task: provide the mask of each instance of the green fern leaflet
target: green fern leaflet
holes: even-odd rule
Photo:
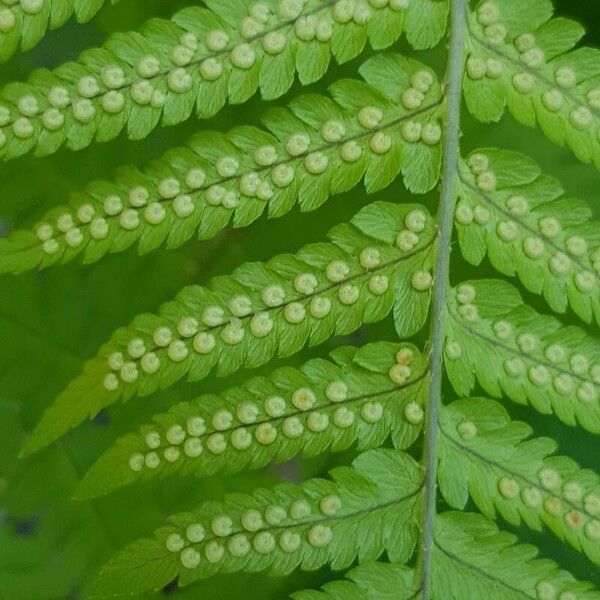
[[[600,480],[596,438],[600,433],[600,230],[596,206],[571,194],[600,190],[600,49],[579,45],[584,27],[555,13],[551,0],[206,0],[159,8],[98,0],[5,0],[0,12],[0,60],[56,39],[53,31],[74,16],[77,22],[109,19],[168,10],[171,18],[151,18],[130,31],[109,34],[102,46],[84,49],[75,60],[34,71],[0,87],[0,156],[17,183],[42,165],[65,183],[47,200],[7,193],[7,227],[0,219],[0,335],[14,342],[0,364],[7,374],[0,384],[0,443],[10,458],[0,464],[0,547],[0,597],[18,600],[69,598],[293,598],[297,600],[600,600]],[[21,500],[37,517],[28,520],[17,508]],[[99,161],[83,168],[86,155]]]

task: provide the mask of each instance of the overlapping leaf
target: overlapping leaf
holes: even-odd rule
[[[556,450],[557,443],[548,438],[530,438],[532,431],[525,423],[511,420],[502,406],[494,401],[479,399],[457,400],[444,409],[441,425],[442,441],[440,452],[439,480],[441,492],[450,505],[458,509],[464,508],[470,495],[483,513],[492,518],[499,514],[510,523],[517,525],[523,522],[537,530],[544,524],[558,536],[586,554],[596,564],[600,563],[600,480],[594,471],[581,468],[572,460],[564,456],[551,456]]]
[[[348,574],[348,579],[331,581],[323,586],[322,591],[310,590],[305,590],[294,593],[291,597],[295,600],[342,600],[346,599],[359,600],[394,600],[415,598],[414,583],[414,572],[403,564],[393,563],[373,562],[363,564],[351,570]]]
[[[486,254],[495,268],[509,276],[517,276],[528,290],[543,295],[553,311],[564,312],[570,306],[582,320],[600,322],[600,250],[599,223],[592,220],[591,208],[582,201],[564,197],[561,185],[554,179],[541,173],[537,165],[530,159],[522,154],[496,149],[483,149],[472,153],[463,167],[460,176],[459,201],[454,215],[463,257],[474,264],[479,264]]]
[[[94,182],[85,192],[73,196],[70,206],[54,207],[31,231],[17,230],[7,239],[0,239],[0,272],[17,272],[66,262],[83,253],[84,262],[93,262],[109,252],[120,252],[137,242],[140,252],[147,252],[164,243],[171,248],[179,246],[196,234],[203,239],[211,238],[232,220],[235,227],[248,226],[266,210],[271,218],[286,214],[297,202],[303,211],[314,210],[332,195],[350,190],[363,180],[369,194],[383,189],[402,172],[408,190],[423,193],[433,188],[439,178],[441,128],[438,121],[441,90],[432,71],[417,62],[394,55],[378,55],[361,66],[360,71],[365,81],[341,80],[330,87],[331,97],[308,95],[291,100],[289,107],[269,110],[263,120],[267,130],[242,125],[226,134],[205,131],[194,136],[186,147],[174,149],[142,171],[129,167],[121,168],[115,182]],[[401,100],[407,90],[418,91],[418,106],[409,99]]]
[[[208,9],[196,6],[183,9],[170,20],[151,19],[140,31],[112,35],[103,47],[85,51],[77,62],[67,63],[53,70],[37,70],[27,83],[15,82],[0,89],[0,155],[9,160],[32,150],[39,155],[51,154],[64,144],[71,149],[81,149],[93,141],[109,141],[125,129],[130,139],[142,139],[159,125],[172,125],[184,121],[195,111],[199,118],[210,118],[228,102],[235,104],[246,102],[259,88],[264,99],[278,98],[290,89],[297,71],[301,83],[308,84],[324,76],[333,55],[340,64],[360,54],[368,38],[375,49],[389,46],[406,30],[412,43],[419,48],[436,44],[444,32],[448,6],[446,1],[416,0],[410,2],[372,3],[350,0],[268,0],[264,2],[207,0]]]
[[[600,342],[578,327],[564,326],[555,318],[540,314],[524,303],[518,291],[508,283],[494,280],[480,280],[461,284],[451,293],[446,322],[445,366],[452,385],[460,396],[468,396],[477,380],[486,392],[496,397],[506,396],[518,403],[529,403],[537,410],[545,414],[554,414],[567,425],[579,424],[590,432],[600,433],[600,407],[598,399],[600,380]]]
[[[449,512],[438,516],[436,523],[435,553],[433,558],[435,599],[440,600],[447,598],[463,598],[467,600],[479,600],[486,597],[495,600],[520,600],[524,598],[575,598],[583,600],[598,600],[600,594],[589,583],[576,580],[571,574],[561,569],[551,560],[537,558],[538,551],[534,546],[519,544],[515,535],[502,531],[491,521],[480,515],[467,513]]]
[[[354,460],[353,467],[340,467],[331,472],[331,480],[313,479],[298,486],[280,485],[270,490],[257,490],[251,495],[233,494],[223,502],[205,504],[194,511],[172,517],[170,525],[157,530],[153,539],[138,540],[117,554],[101,571],[93,594],[94,598],[159,589],[177,577],[181,586],[218,572],[255,571],[267,570],[272,574],[284,575],[297,567],[312,570],[328,563],[335,569],[348,567],[359,553],[362,560],[374,560],[385,550],[393,561],[406,561],[412,553],[418,536],[415,521],[422,487],[420,468],[413,459],[397,451],[380,449],[366,452]]]
[[[537,549],[533,546],[518,544],[515,536],[501,530],[491,521],[480,515],[468,513],[444,512],[437,517],[431,598],[437,600],[460,598],[467,600],[512,600],[554,598],[597,600],[600,596],[588,583],[576,580],[571,574],[560,569],[553,561],[537,558]],[[291,595],[296,600],[412,600],[420,595],[418,573],[398,563],[373,562],[363,564],[349,573],[348,580],[336,581],[325,584],[322,591],[307,590]]]
[[[585,47],[573,49],[585,31],[580,24],[564,18],[550,19],[553,9],[551,0],[535,0],[525,3],[518,0],[504,0],[497,2],[486,0],[480,3],[469,19],[470,42],[464,90],[467,106],[476,118],[486,122],[499,120],[506,109],[521,123],[532,127],[537,124],[548,138],[555,143],[568,146],[578,159],[600,167],[600,49]]]
[[[165,414],[156,415],[153,423],[121,438],[91,468],[79,488],[78,495],[85,497],[108,493],[122,484],[173,474],[204,476],[221,471],[231,473],[247,468],[259,468],[273,461],[284,461],[298,454],[313,456],[330,450],[339,451],[357,443],[359,449],[379,447],[391,435],[395,448],[405,448],[412,443],[420,430],[426,393],[426,365],[423,357],[413,345],[380,343],[359,348],[347,347],[336,350],[332,356],[334,362],[317,359],[308,362],[301,369],[281,368],[267,378],[255,378],[241,386],[227,390],[219,395],[206,395],[194,401],[178,404]]]
[[[218,375],[226,375],[242,367],[258,367],[276,355],[288,356],[300,350],[306,343],[317,344],[336,334],[348,334],[364,323],[382,319],[399,302],[394,314],[398,333],[402,336],[411,335],[420,329],[427,315],[432,283],[431,268],[436,231],[435,222],[420,205],[396,205],[378,202],[364,208],[353,218],[352,224],[335,227],[330,234],[331,243],[309,245],[294,255],[282,255],[265,264],[253,263],[243,265],[230,277],[215,278],[209,287],[194,286],[184,289],[173,302],[163,305],[158,315],[141,315],[127,328],[120,329],[100,351],[99,357],[88,362],[82,374],[74,380],[49,408],[26,445],[26,453],[41,448],[104,407],[135,395],[147,395],[186,376],[191,380],[203,379],[215,366]]]

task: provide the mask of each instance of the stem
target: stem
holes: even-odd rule
[[[443,155],[443,175],[440,194],[439,217],[439,246],[434,279],[435,283],[432,305],[431,345],[430,364],[431,378],[424,446],[424,461],[426,466],[421,565],[421,591],[423,600],[429,600],[431,593],[431,572],[434,541],[434,523],[436,514],[438,425],[442,394],[444,321],[449,280],[451,245],[455,199],[456,177],[458,170],[460,131],[460,117],[465,56],[465,41],[467,0],[451,0],[450,43],[447,70],[447,98]]]

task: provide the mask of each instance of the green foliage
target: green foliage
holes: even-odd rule
[[[47,445],[86,418],[94,416],[103,408],[121,399],[126,400],[135,395],[148,395],[160,388],[164,389],[186,375],[191,382],[204,378],[215,368],[218,376],[229,375],[241,367],[258,367],[276,356],[290,356],[309,344],[321,343],[332,335],[350,334],[362,324],[380,320],[391,311],[400,288],[403,298],[410,298],[410,308],[395,317],[398,334],[406,337],[419,330],[427,314],[432,278],[430,273],[435,239],[435,226],[425,209],[417,205],[397,205],[375,202],[359,212],[350,224],[337,226],[329,234],[331,242],[307,246],[295,255],[279,255],[266,264],[249,263],[241,267],[230,277],[215,278],[209,287],[187,287],[172,302],[165,304],[157,315],[139,315],[128,328],[120,329],[102,349],[99,357],[88,362],[83,372],[49,408],[24,448],[28,454]]]
[[[341,467],[331,472],[332,481],[317,479],[307,481],[300,486],[280,485],[272,490],[258,490],[251,496],[235,494],[221,503],[206,503],[193,512],[172,516],[170,525],[156,530],[154,538],[136,542],[119,553],[101,570],[93,597],[111,597],[124,591],[137,592],[161,588],[177,576],[182,586],[218,572],[234,572],[242,569],[252,572],[268,569],[271,574],[285,575],[298,566],[311,571],[328,562],[337,569],[349,566],[358,553],[366,560],[376,559],[385,549],[392,560],[403,561],[410,557],[417,539],[414,518],[421,490],[421,474],[419,466],[410,457],[394,451],[378,450],[363,453],[353,462],[353,468]]]
[[[508,283],[494,280],[479,280],[459,285],[451,294],[448,307],[445,354],[447,373],[458,395],[468,395],[475,385],[476,378],[488,394],[498,397],[506,396],[517,403],[530,402],[535,409],[545,414],[554,414],[567,425],[579,424],[590,432],[600,433],[600,413],[597,384],[600,361],[600,341],[575,326],[564,327],[556,318],[539,314],[524,303],[518,291]]]
[[[75,505],[57,489],[71,493],[79,477],[67,446],[59,446],[23,465],[8,463],[9,456],[13,456],[24,433],[15,402],[11,404],[3,400],[0,413],[2,472],[13,484],[7,491],[3,490],[2,507],[11,515],[0,530],[0,580],[2,584],[2,596],[14,600],[48,597],[67,597],[78,579],[83,579],[98,555],[110,554],[114,549],[113,542],[93,504],[81,504]],[[33,517],[42,510],[42,518]],[[8,483],[3,479],[3,488]]]
[[[366,83],[345,79],[330,85],[330,97],[305,95],[291,101],[288,109],[270,109],[263,119],[267,131],[253,127],[239,127],[224,135],[216,132],[200,132],[192,138],[187,147],[174,149],[143,171],[128,167],[121,168],[115,182],[93,182],[84,193],[74,195],[70,207],[54,207],[32,231],[18,230],[5,240],[0,240],[0,272],[21,271],[68,261],[83,252],[85,262],[95,262],[108,252],[121,252],[137,241],[140,253],[147,252],[166,242],[168,248],[178,247],[196,233],[200,239],[211,239],[232,220],[235,227],[248,226],[267,209],[270,218],[287,214],[297,202],[303,212],[314,210],[333,195],[346,192],[364,180],[367,192],[374,193],[389,185],[402,170],[406,187],[421,194],[434,187],[439,177],[441,128],[438,123],[440,90],[433,73],[420,64],[397,55],[378,55],[361,66],[360,71]],[[418,82],[425,93],[418,107],[398,100],[412,82]],[[417,138],[410,136],[411,129],[417,129]],[[412,167],[419,160],[419,169]]]
[[[592,212],[587,204],[579,200],[563,197],[563,187],[554,179],[541,174],[536,164],[524,155],[495,149],[484,149],[471,154],[461,174],[460,198],[455,213],[456,226],[463,256],[472,264],[480,264],[486,255],[497,270],[509,276],[517,275],[525,287],[533,293],[542,294],[554,312],[564,313],[569,306],[583,321],[600,320],[600,307],[598,291],[600,244],[597,221],[591,221]]]
[[[402,1],[397,6],[355,10],[354,4],[319,0],[279,2],[270,0],[256,8],[247,0],[227,2],[208,0],[209,10],[197,6],[187,8],[175,14],[172,20],[151,20],[138,32],[112,35],[102,48],[85,50],[78,62],[65,64],[52,71],[42,70],[35,72],[27,83],[9,84],[0,91],[0,154],[5,158],[14,158],[32,150],[38,155],[51,154],[64,144],[73,149],[81,149],[94,141],[109,141],[125,129],[130,139],[144,139],[157,125],[173,125],[187,120],[194,111],[201,118],[213,117],[227,102],[238,104],[245,102],[259,89],[265,100],[279,98],[292,86],[296,72],[304,85],[321,79],[327,71],[332,56],[341,64],[360,54],[368,39],[374,48],[385,48],[398,39],[406,26],[410,42],[421,49],[435,44],[444,32],[447,3],[436,0],[416,0],[405,13]]]
[[[511,420],[501,404],[483,399],[468,399],[454,402],[444,411],[441,429],[440,472],[439,482],[442,494],[452,507],[463,509],[470,495],[483,513],[493,518],[498,511],[507,522],[517,525],[522,521],[534,529],[541,529],[542,523],[559,537],[586,553],[595,564],[600,563],[600,548],[594,540],[594,519],[600,512],[600,481],[597,474],[590,470],[580,469],[574,461],[565,456],[549,456],[556,451],[556,443],[548,438],[529,438],[532,429],[524,423]]]
[[[259,468],[273,461],[283,462],[300,453],[306,456],[315,456],[329,449],[341,451],[356,443],[360,449],[381,446],[388,436],[392,436],[395,447],[404,448],[412,444],[420,431],[426,394],[426,365],[423,357],[414,346],[379,342],[358,349],[351,347],[338,348],[332,355],[334,362],[317,359],[308,362],[300,369],[282,368],[268,378],[254,378],[242,386],[227,390],[219,396],[207,395],[193,401],[176,405],[168,413],[155,416],[153,424],[144,426],[136,433],[126,435],[107,451],[89,471],[79,487],[78,495],[85,497],[107,493],[124,484],[178,473],[205,476],[221,471],[236,472],[244,468]]]
[[[0,61],[6,61],[20,46],[20,50],[29,50],[39,43],[49,29],[55,29],[61,27],[73,14],[80,23],[90,21],[107,0],[23,0],[19,2],[10,0],[3,3],[7,5],[0,10]],[[110,4],[115,4],[121,0],[110,0]]]
[[[600,167],[600,49],[576,48],[584,29],[570,19],[554,18],[550,0],[450,0],[205,0],[131,32],[112,34],[101,48],[85,50],[78,61],[32,73],[27,82],[7,83],[0,91],[0,151],[14,173],[42,162],[21,156],[33,151],[72,179],[79,163],[59,149],[82,150],[94,141],[149,138],[146,148],[171,148],[144,167],[122,165],[109,180],[99,165],[116,146],[95,149],[94,182],[62,204],[32,205],[0,241],[0,337],[6,338],[0,406],[0,593],[16,600],[128,596],[141,600],[172,595],[178,599],[292,594],[298,600],[474,599],[600,600],[600,481],[594,443],[600,428],[600,231],[593,207],[571,196],[528,155],[492,145],[465,155],[450,140],[474,137],[460,110],[461,93],[472,116],[484,122],[498,121],[506,111],[572,152],[578,160]],[[83,22],[103,6],[103,0],[5,0],[0,16],[0,60],[34,44],[73,15]],[[548,146],[530,133],[530,153],[572,187],[573,173],[548,159]],[[181,147],[190,125],[159,132],[158,127],[214,117],[228,104],[244,108],[222,113]],[[438,45],[448,28],[448,68],[442,76],[437,54],[412,54]],[[502,124],[503,129],[480,128],[481,137],[509,131],[520,151],[528,144],[520,127]],[[78,258],[99,264],[28,273]],[[349,66],[327,76],[331,61]],[[299,91],[324,78],[325,86]]]

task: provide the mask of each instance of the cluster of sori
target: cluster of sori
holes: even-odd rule
[[[387,374],[390,385],[370,394],[349,394],[348,384],[343,379],[334,379],[314,387],[309,384],[287,392],[272,393],[272,386],[263,382],[264,394],[257,394],[258,383],[248,385],[249,400],[238,401],[240,393],[235,394],[236,402],[230,401],[221,406],[215,406],[214,397],[183,407],[175,407],[176,421],[162,426],[147,426],[139,437],[140,450],[132,453],[128,459],[129,468],[136,473],[146,468],[152,470],[159,467],[163,458],[168,463],[175,463],[185,457],[194,459],[200,456],[206,446],[211,455],[222,455],[229,447],[236,451],[247,451],[256,443],[260,446],[272,446],[282,435],[284,449],[278,451],[285,455],[287,442],[304,437],[307,441],[317,434],[331,435],[344,447],[345,434],[349,443],[357,436],[361,436],[360,428],[380,424],[386,411],[392,415],[385,427],[385,436],[395,420],[396,407],[387,403],[398,396],[390,395],[423,380],[423,373],[413,374],[414,350],[404,347],[397,351],[395,363],[391,365]],[[410,425],[419,426],[423,420],[423,408],[413,399],[405,402],[402,416]],[[344,433],[351,427],[357,432],[349,437]],[[351,372],[354,384],[358,374]],[[180,417],[185,412],[191,416]]]
[[[547,134],[554,140],[566,141],[583,161],[594,162],[595,149],[599,144],[598,131],[600,108],[600,88],[597,83],[598,63],[586,48],[567,53],[584,33],[581,26],[572,22],[565,22],[565,36],[558,41],[552,30],[554,24],[558,32],[563,22],[541,22],[536,15],[530,16],[535,29],[513,35],[503,24],[502,5],[494,2],[485,2],[479,6],[470,21],[470,55],[466,64],[466,72],[471,84],[466,86],[467,100],[474,113],[487,119],[497,118],[506,104],[516,117],[531,126],[538,120]],[[476,107],[476,98],[482,99],[482,95],[494,97],[495,108]],[[580,148],[583,139],[589,139],[588,149]]]
[[[214,368],[221,377],[243,367],[258,367],[275,355],[288,356],[297,352],[307,344],[315,345],[335,334],[349,334],[363,323],[382,320],[394,307],[399,289],[411,301],[412,312],[395,313],[396,328],[405,336],[411,335],[426,318],[433,282],[431,271],[437,232],[435,221],[422,205],[375,202],[363,208],[349,223],[337,226],[328,234],[332,242],[306,246],[295,255],[276,256],[267,263],[247,263],[228,276],[217,277],[206,287],[194,286],[183,289],[173,301],[163,305],[156,314],[146,314],[135,319],[128,328],[120,329],[61,396],[56,407],[51,407],[42,420],[55,422],[52,413],[69,405],[70,418],[62,420],[62,427],[67,429],[92,412],[133,395],[147,395],[184,377],[193,382],[205,378]],[[309,429],[321,428],[324,417],[313,415]],[[270,423],[256,430],[268,436],[276,434]],[[35,433],[28,444],[48,443],[43,432],[38,440]],[[367,405],[363,412],[377,414],[380,407]],[[412,419],[423,418],[417,406]],[[84,415],[79,409],[84,403],[89,407]],[[222,436],[216,435],[212,440],[216,443]],[[142,466],[139,457],[133,463]],[[47,427],[42,423],[40,433]]]
[[[297,273],[292,282],[269,283],[258,292],[234,295],[228,301],[217,304],[209,303],[189,314],[182,315],[174,326],[160,325],[146,338],[133,336],[120,348],[108,354],[106,364],[108,372],[104,378],[104,388],[111,392],[117,391],[122,383],[133,384],[138,380],[141,371],[147,375],[154,375],[160,369],[161,361],[183,363],[192,353],[199,357],[219,352],[222,345],[233,346],[243,343],[248,331],[257,340],[277,331],[276,322],[281,320],[284,327],[324,319],[332,314],[332,310],[337,314],[353,307],[365,294],[372,297],[385,295],[390,288],[390,278],[394,265],[421,250],[431,243],[431,219],[423,209],[415,208],[407,212],[404,221],[404,228],[396,234],[396,249],[377,240],[352,254],[333,247],[331,253],[338,257],[325,263],[321,272],[306,265],[306,271]],[[433,279],[429,271],[416,269],[410,281],[417,292],[429,291]],[[277,281],[281,278],[274,272],[270,281]]]
[[[520,297],[511,286],[505,285],[507,304],[500,310],[489,307],[493,302],[489,290],[483,289],[482,307],[477,304],[482,285],[466,283],[458,286],[448,313],[448,331],[445,352],[449,374],[460,390],[466,383],[456,381],[457,372],[466,365],[475,373],[486,390],[496,396],[507,394],[511,399],[522,403],[528,398],[534,407],[544,413],[555,412],[560,419],[572,425],[578,420],[589,431],[598,431],[600,427],[600,412],[598,403],[600,380],[600,348],[597,342],[582,330],[574,327],[564,327],[555,319],[541,315],[523,305]],[[475,336],[477,344],[488,348],[488,361],[484,366],[473,352],[464,353],[467,343]],[[484,373],[491,363],[498,367],[493,377]]]
[[[213,564],[221,561],[227,552],[234,557],[242,557],[254,552],[261,554],[270,554],[278,548],[285,552],[296,552],[300,547],[305,532],[306,542],[315,548],[322,548],[332,542],[333,532],[327,521],[339,514],[342,508],[342,499],[337,495],[331,494],[323,497],[316,503],[304,498],[296,499],[288,506],[277,504],[270,504],[262,511],[255,509],[249,509],[243,512],[239,518],[241,527],[234,525],[234,519],[227,514],[219,514],[214,516],[209,523],[192,522],[182,531],[170,533],[165,539],[166,549],[179,555],[181,563],[187,569],[196,569],[203,559]]]
[[[477,488],[475,503],[488,515],[492,515],[495,506],[509,522],[518,523],[522,520],[534,527],[544,523],[575,547],[580,548],[593,560],[597,560],[597,545],[600,538],[600,492],[598,476],[591,470],[582,469],[572,460],[563,456],[547,456],[555,450],[556,444],[549,438],[528,438],[532,431],[522,423],[511,421],[502,405],[486,399],[469,399],[459,401],[444,411],[442,431],[442,454],[444,463],[454,459],[454,467],[465,474],[464,486],[472,485]],[[446,473],[442,478],[442,491],[446,492],[445,480],[451,480],[453,473]]]
[[[0,107],[0,148],[13,140],[33,140],[60,132],[54,143],[45,140],[51,146],[67,138],[71,141],[71,130],[77,130],[102,116],[121,116],[101,136],[114,137],[126,123],[125,115],[134,107],[162,110],[179,95],[187,94],[203,83],[211,84],[236,72],[249,72],[265,58],[292,52],[290,45],[330,43],[337,28],[349,27],[355,24],[366,26],[375,11],[398,12],[408,7],[408,0],[338,0],[323,2],[300,0],[281,0],[276,10],[258,1],[249,7],[249,13],[236,24],[223,23],[223,28],[206,29],[203,23],[215,23],[215,16],[202,9],[182,12],[174,18],[174,25],[179,31],[177,42],[153,44],[155,34],[150,30],[140,41],[139,46],[128,61],[115,58],[111,63],[105,55],[86,64],[77,65],[77,78],[65,67],[39,76],[39,86],[29,85],[30,90],[5,94]],[[14,5],[0,11],[0,32],[8,33],[15,25]],[[18,10],[42,10],[43,0],[21,0]],[[416,90],[406,97],[406,103],[413,106],[421,93]]]
[[[147,540],[161,561],[169,562],[168,572],[179,574],[182,581],[188,583],[200,577],[206,577],[220,570],[229,571],[232,565],[247,565],[249,559],[258,568],[270,567],[273,572],[288,573],[296,563],[322,565],[331,555],[340,564],[349,564],[358,551],[349,544],[344,534],[348,527],[354,531],[365,530],[386,516],[394,518],[392,511],[400,509],[410,514],[419,498],[422,486],[421,475],[414,459],[395,451],[379,449],[366,452],[356,459],[351,468],[339,468],[330,480],[320,479],[309,480],[300,486],[280,485],[269,491],[263,490],[250,495],[237,495],[219,503],[205,503],[194,511],[173,516],[167,526],[156,532],[153,540]],[[373,539],[366,535],[361,550],[367,555],[377,555],[382,544],[393,552],[405,555],[414,542],[414,528],[407,527],[404,544],[390,532]],[[352,484],[362,486],[360,490],[353,489]],[[405,485],[393,487],[392,482]]]
[[[568,527],[574,531],[583,529],[585,536],[590,540],[600,540],[600,520],[594,517],[600,516],[600,496],[596,493],[585,494],[584,488],[577,482],[563,482],[562,477],[554,468],[544,467],[539,471],[537,485],[530,486],[528,482],[524,483],[513,477],[502,476],[498,480],[498,490],[505,499],[519,499],[525,507],[534,509],[543,510],[550,516],[562,518]]]
[[[321,5],[300,0],[281,0],[274,12],[269,4],[258,2],[251,5],[249,13],[240,24],[239,33],[242,38],[251,40],[263,35],[262,43],[266,53],[275,54],[283,51],[288,39],[277,30],[267,31],[275,25],[282,27],[288,22],[292,22],[294,35],[301,41],[326,41],[330,40],[333,32],[331,20],[338,24],[356,23],[365,24],[370,20],[373,10],[388,8],[394,12],[408,8],[409,0],[337,0],[322,2]],[[5,7],[0,10],[0,33],[9,34],[18,24],[19,18],[38,15],[52,4],[52,0],[2,0]],[[214,52],[224,51],[229,45],[229,35],[224,30],[213,30],[206,37],[204,43],[207,49]],[[193,57],[180,50],[173,50],[173,60],[174,64],[188,64]],[[76,7],[77,12],[86,15],[80,7]],[[309,10],[305,17],[302,14],[308,6]],[[58,22],[60,17],[52,19]]]
[[[329,169],[336,169],[340,160],[346,163],[354,163],[363,157],[365,150],[380,155],[389,152],[393,144],[393,132],[385,132],[398,124],[396,120],[386,123],[382,109],[372,106],[366,106],[359,110],[349,132],[346,123],[337,119],[328,119],[313,137],[306,130],[291,134],[279,148],[271,144],[257,146],[248,164],[242,165],[243,154],[226,154],[217,159],[213,170],[202,157],[185,152],[185,169],[178,171],[171,167],[172,175],[159,178],[138,174],[138,179],[147,181],[145,185],[119,186],[99,183],[93,186],[84,201],[79,200],[78,205],[59,214],[55,211],[37,227],[36,234],[44,254],[50,255],[86,246],[89,242],[106,240],[113,229],[113,235],[120,229],[140,237],[145,225],[157,226],[170,219],[187,219],[197,211],[199,202],[233,211],[242,198],[257,199],[266,203],[272,200],[276,194],[292,185],[296,177],[321,176]],[[402,139],[410,143],[422,142],[429,145],[439,144],[442,130],[436,121],[405,120],[401,125]],[[423,82],[428,91],[433,82],[429,71],[418,71],[413,77],[413,82]],[[420,95],[417,100],[420,108],[424,95],[411,87],[406,90]],[[106,188],[115,188],[108,194],[102,194]]]
[[[471,154],[467,161],[472,175],[472,183],[466,177],[463,181],[468,189],[456,207],[455,217],[458,224],[464,226],[476,225],[485,228],[488,236],[493,235],[503,243],[512,245],[513,250],[519,249],[519,258],[532,260],[546,272],[566,283],[572,283],[575,289],[584,294],[590,294],[596,290],[600,271],[600,247],[590,248],[585,236],[573,231],[573,213],[569,214],[569,226],[565,228],[556,216],[544,214],[545,210],[536,210],[539,205],[554,199],[552,194],[548,200],[548,189],[534,186],[524,189],[524,193],[506,194],[496,194],[496,174],[490,169],[489,158],[483,153]],[[572,202],[577,214],[581,206]]]

